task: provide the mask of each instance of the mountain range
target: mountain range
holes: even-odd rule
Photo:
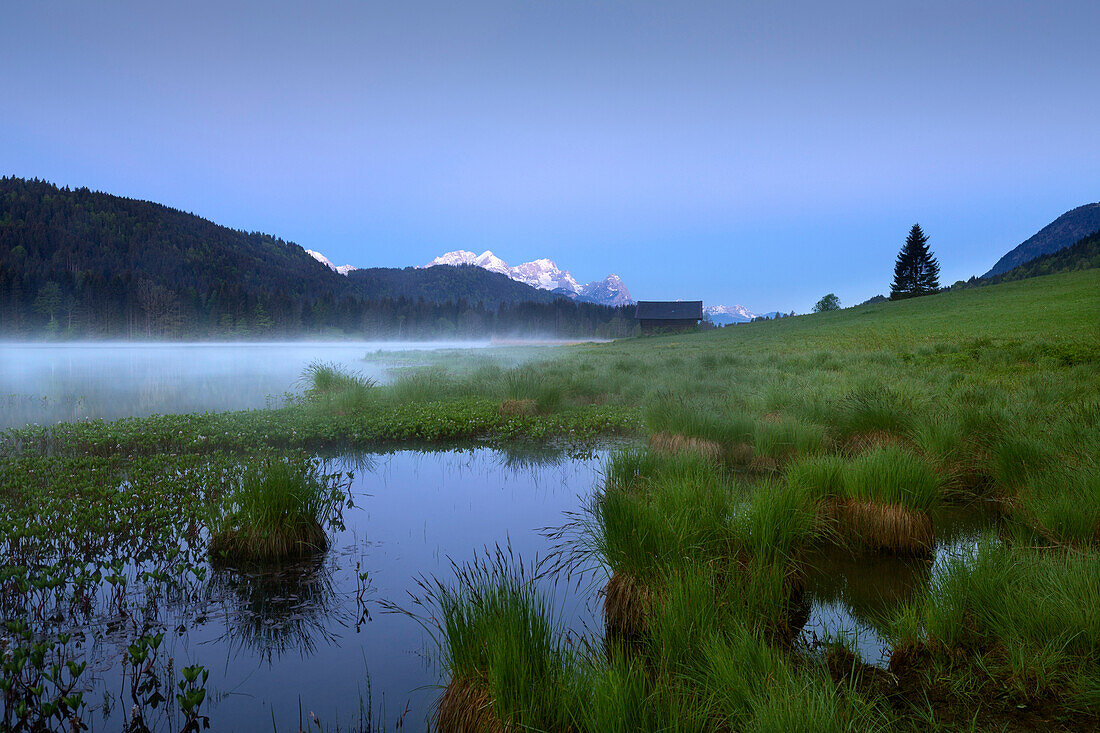
[[[749,322],[760,314],[754,312],[741,305],[727,306],[723,305],[704,306],[704,314],[714,323],[720,325]]]
[[[42,180],[0,177],[0,332],[25,333],[48,326],[68,333],[109,336],[179,333],[206,335],[274,332],[287,333],[334,328],[350,333],[368,329],[405,335],[511,329],[543,321],[560,333],[620,332],[631,327],[631,293],[617,275],[584,284],[546,257],[513,266],[491,252],[450,251],[417,268],[361,268],[334,264],[321,253],[267,234],[228,229],[189,213],[148,202],[88,190],[61,188]],[[1014,261],[1011,278],[1096,266],[1095,232],[1100,231],[1100,202],[1069,210],[1008,253],[981,280],[996,283]],[[761,315],[742,306],[707,305],[705,314],[716,324],[743,323]]]
[[[564,295],[576,300],[614,306],[627,305],[634,302],[627,287],[617,275],[611,274],[602,280],[581,285],[569,271],[560,269],[554,261],[544,258],[512,266],[488,250],[478,255],[466,250],[457,250],[440,255],[423,267],[428,268],[441,265],[471,265],[502,274],[536,288]]]
[[[497,273],[534,288],[565,296],[578,301],[613,306],[631,305],[636,302],[632,297],[628,288],[619,276],[613,273],[601,280],[580,284],[568,270],[562,270],[552,259],[542,258],[512,266],[488,249],[480,254],[465,250],[454,250],[436,257],[420,269],[426,269],[439,266],[470,266]],[[748,322],[760,315],[741,305],[711,305],[704,307],[704,312],[713,323],[723,325]],[[350,265],[335,266],[321,253],[311,250],[305,250],[310,255],[336,272],[347,274],[358,269]]]

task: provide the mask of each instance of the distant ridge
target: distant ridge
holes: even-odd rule
[[[270,235],[231,229],[164,205],[82,189],[61,188],[45,181],[0,176],[0,335],[17,337],[74,338],[258,338],[315,333],[408,339],[526,333],[548,336],[628,336],[635,327],[625,310],[571,300],[477,267],[406,268],[402,269],[334,267],[322,254]]]
[[[560,269],[554,261],[543,258],[512,266],[489,250],[478,255],[468,250],[456,250],[436,257],[424,267],[429,268],[441,265],[470,265],[501,274],[536,288],[553,292],[575,300],[613,306],[629,305],[634,302],[627,287],[617,275],[611,274],[601,281],[595,281],[581,285],[569,271]]]
[[[742,323],[749,322],[760,315],[741,305],[726,306],[724,305],[711,305],[704,307],[704,313],[713,323],[723,325],[735,323]]]
[[[1100,229],[1100,202],[1083,205],[1066,212],[1032,236],[1000,258],[997,263],[981,277],[986,278],[1005,273],[1018,266],[1045,254],[1050,254],[1074,244],[1082,238]]]

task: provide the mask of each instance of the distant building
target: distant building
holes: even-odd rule
[[[703,317],[702,301],[676,301],[672,302],[654,301],[639,301],[636,308],[635,319],[639,322],[642,334],[646,335],[661,332],[676,332],[694,329]]]

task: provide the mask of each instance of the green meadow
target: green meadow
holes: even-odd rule
[[[39,632],[76,603],[113,603],[110,593],[87,600],[88,589],[112,571],[109,548],[143,558],[147,579],[185,593],[207,559],[293,555],[304,546],[323,549],[326,526],[339,517],[339,477],[323,475],[309,456],[331,450],[467,442],[580,446],[619,436],[629,444],[609,457],[602,484],[562,535],[555,571],[597,574],[606,632],[578,640],[564,630],[554,599],[519,562],[500,558],[425,584],[426,623],[436,638],[451,681],[440,696],[436,722],[441,730],[1080,730],[1100,727],[1100,271],[1089,270],[696,333],[547,349],[534,359],[439,353],[385,385],[319,363],[309,370],[302,392],[280,409],[98,421],[9,430],[0,437],[0,602],[16,645],[4,655],[5,709],[48,727],[84,704],[74,694],[77,663],[50,676],[49,659],[63,658],[64,642]],[[799,634],[808,610],[807,575],[817,560],[838,553],[872,564],[884,556],[929,566],[928,580],[880,621],[892,647],[888,665],[869,665],[842,635],[810,644]],[[987,530],[962,553],[932,565],[942,532],[937,517],[956,506],[990,517]],[[193,670],[180,682],[182,722],[201,720],[200,676]]]

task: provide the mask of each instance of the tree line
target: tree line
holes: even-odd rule
[[[632,335],[635,325],[629,309],[581,303],[552,295],[479,268],[442,268],[364,271],[352,278],[339,275],[309,256],[299,245],[265,234],[230,229],[168,207],[81,189],[59,188],[45,181],[0,177],[0,333],[6,337],[199,338],[263,338],[317,334],[396,338],[468,337],[492,334],[535,333],[558,337]]]

